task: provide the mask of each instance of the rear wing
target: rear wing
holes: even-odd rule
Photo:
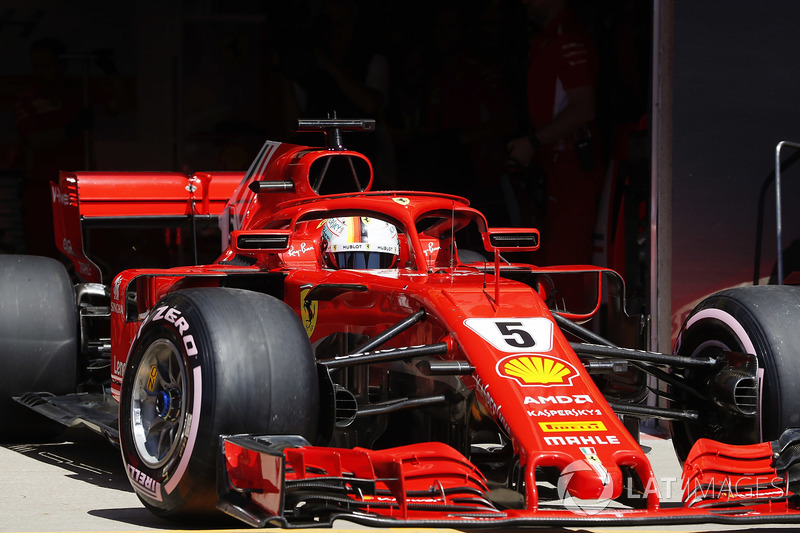
[[[243,177],[244,172],[222,172],[185,174],[177,172],[111,172],[97,171],[67,172],[61,171],[58,184],[50,183],[56,245],[74,264],[76,274],[86,282],[102,283],[101,269],[85,255],[83,227],[129,227],[146,226],[169,227],[204,219],[217,220]]]
[[[362,154],[345,149],[342,145],[341,131],[374,131],[375,123],[370,119],[348,119],[298,120],[298,131],[320,131],[326,134],[327,148],[314,148],[267,140],[246,172],[220,172],[187,174],[176,172],[107,172],[101,171],[61,172],[58,184],[51,184],[56,245],[73,262],[76,274],[85,281],[102,283],[102,270],[85,254],[83,229],[91,227],[173,227],[189,221],[194,225],[198,220],[213,219],[218,223],[222,235],[221,249],[228,248],[230,231],[258,228],[282,202],[325,195],[368,191],[372,185],[373,169],[369,160]]]

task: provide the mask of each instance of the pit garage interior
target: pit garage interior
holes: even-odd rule
[[[597,106],[607,155],[616,165],[609,178],[617,188],[602,203],[608,209],[599,228],[597,262],[621,270],[626,277],[631,306],[652,313],[652,348],[668,353],[682,318],[698,299],[721,288],[758,281],[765,284],[774,270],[777,255],[775,189],[767,182],[775,167],[776,146],[780,141],[800,142],[800,108],[796,105],[800,79],[795,53],[800,44],[795,25],[800,16],[800,4],[791,0],[682,2],[667,0],[577,1],[577,8],[593,29],[602,61]],[[37,83],[32,73],[30,45],[40,38],[54,38],[63,42],[67,77],[94,113],[70,162],[84,169],[193,171],[219,169],[242,170],[264,138],[283,139],[293,118],[275,81],[275,54],[282,55],[289,67],[301,71],[314,30],[307,2],[138,1],[123,3],[88,1],[77,5],[46,0],[10,0],[0,11],[0,42],[6,53],[0,68],[0,239],[3,254],[25,252],[19,191],[29,172],[33,153],[22,140],[15,124],[15,100]],[[471,20],[501,62],[525,57],[525,35],[506,32],[503,25],[522,8],[517,0],[445,3],[432,10],[424,2],[353,1],[376,51],[387,54],[391,83],[401,85],[409,59],[424,59],[437,65],[432,40],[440,17],[455,11],[450,27]],[[799,257],[800,217],[792,207],[800,189],[799,164],[782,171],[782,246],[788,274]],[[119,81],[128,93],[125,107],[109,113],[108,95]],[[459,158],[442,147],[438,155],[445,162]],[[787,145],[781,158],[789,159],[797,149]]]

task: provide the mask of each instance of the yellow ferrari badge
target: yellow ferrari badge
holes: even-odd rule
[[[312,288],[306,288],[301,290],[300,297],[301,318],[309,339],[312,335],[316,326],[318,309],[318,301],[306,299],[306,295]]]

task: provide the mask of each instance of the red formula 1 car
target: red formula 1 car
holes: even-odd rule
[[[786,522],[800,520],[796,492],[800,417],[794,397],[800,389],[800,288],[771,286],[731,290],[707,298],[686,321],[674,355],[646,350],[647,319],[625,314],[623,281],[611,270],[588,266],[536,267],[519,261],[539,246],[537,229],[489,228],[483,215],[458,196],[414,192],[371,192],[372,166],[366,157],[341,146],[341,131],[372,128],[371,121],[326,120],[300,121],[300,129],[325,131],[328,144],[324,149],[267,141],[247,173],[62,173],[53,193],[57,240],[82,282],[74,285],[60,262],[35,257],[1,256],[2,412],[5,437],[47,427],[34,424],[33,411],[66,425],[87,425],[119,445],[132,486],[147,507],[161,516],[180,518],[223,511],[252,525],[319,526],[343,518],[370,525],[480,527],[539,525]],[[208,265],[123,269],[105,285],[103,269],[83,253],[97,226],[148,226],[186,242],[207,232],[207,221],[219,222],[223,253]],[[651,418],[671,420],[676,451],[683,464],[684,505],[661,506],[652,467],[637,441],[639,421]]]

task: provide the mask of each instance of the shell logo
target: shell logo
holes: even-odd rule
[[[515,380],[520,386],[543,386],[570,385],[577,373],[571,364],[556,358],[540,355],[529,356],[525,355],[512,355],[499,361],[496,368],[499,375],[506,378]]]

